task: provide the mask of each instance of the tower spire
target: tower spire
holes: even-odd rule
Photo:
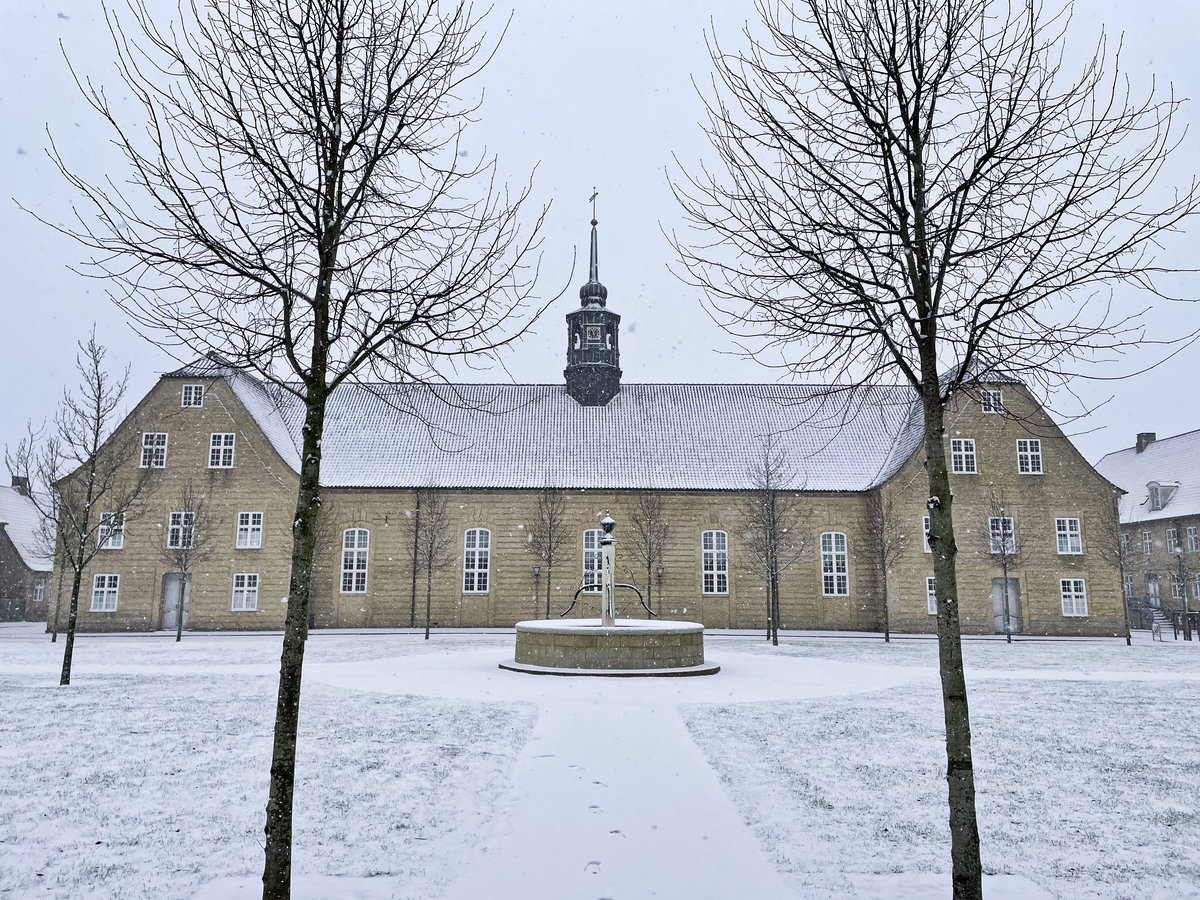
[[[598,239],[596,211],[596,200],[598,193],[594,187],[590,200],[592,204],[589,269],[589,280],[580,290],[581,305],[587,306],[590,302],[602,306],[606,305],[607,289],[599,280],[598,273]]]

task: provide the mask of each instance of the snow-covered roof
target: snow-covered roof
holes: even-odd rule
[[[1183,434],[1153,441],[1140,453],[1133,447],[1107,454],[1096,465],[1096,471],[1128,493],[1120,498],[1119,512],[1122,524],[1200,515],[1200,430]],[[1178,488],[1172,492],[1163,509],[1150,510],[1148,486],[1152,482],[1166,487],[1178,483]]]
[[[52,567],[52,558],[44,553],[38,538],[40,527],[41,517],[32,501],[15,488],[0,485],[0,522],[5,523],[5,531],[27,567],[35,571],[49,572]]]
[[[885,481],[911,456],[921,441],[920,413],[913,391],[903,386],[874,386],[851,389],[808,385],[626,384],[606,406],[581,406],[560,385],[464,384],[459,385],[377,384],[341,385],[330,397],[322,446],[322,484],[329,487],[385,487],[535,488],[547,485],[569,488],[622,489],[740,490],[752,487],[755,462],[761,458],[767,434],[787,456],[795,488],[816,491],[862,491]],[[298,470],[303,406],[293,394],[228,368],[220,359],[203,359],[166,375],[175,378],[225,378],[288,466]]]

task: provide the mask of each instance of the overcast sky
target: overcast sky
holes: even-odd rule
[[[733,354],[733,344],[703,311],[698,294],[667,272],[673,255],[661,231],[681,227],[681,215],[667,187],[673,154],[688,165],[707,152],[693,79],[704,80],[710,68],[703,32],[713,27],[726,45],[738,45],[740,24],[755,13],[749,0],[715,0],[707,4],[609,0],[588,2],[521,2],[502,46],[485,75],[486,98],[479,123],[468,134],[467,153],[497,153],[504,174],[518,182],[536,165],[534,199],[553,202],[544,248],[542,292],[551,296],[570,280],[570,288],[506,359],[506,370],[464,374],[472,380],[560,383],[565,353],[564,313],[578,304],[576,289],[585,279],[590,193],[599,189],[600,275],[609,290],[609,306],[622,314],[622,364],[625,382],[774,381],[779,373]],[[16,209],[13,197],[53,222],[66,222],[75,198],[44,155],[48,125],[65,156],[90,173],[120,172],[120,161],[71,81],[59,47],[60,40],[79,70],[116,89],[111,44],[95,0],[0,0],[0,173],[0,263],[5,279],[0,350],[0,443],[16,444],[29,418],[38,423],[50,415],[65,383],[72,382],[74,344],[93,323],[115,362],[131,364],[131,406],[174,361],[132,333],[99,284],[67,269],[81,260],[81,249]],[[1136,431],[1155,431],[1161,436],[1200,428],[1200,349],[1195,347],[1152,372],[1118,381],[1077,383],[1076,392],[1098,411],[1065,427],[1089,460],[1131,444]],[[1152,76],[1182,97],[1200,97],[1200,69],[1195,59],[1200,10],[1191,0],[1090,0],[1078,6],[1071,51],[1087,48],[1101,22],[1114,35],[1125,34],[1122,63],[1140,87]],[[1166,174],[1177,182],[1191,176],[1200,157],[1200,106],[1191,102],[1183,114],[1192,129]],[[1165,335],[1200,329],[1200,308],[1175,305],[1156,309],[1151,323]],[[1199,260],[1198,224],[1165,251],[1164,259],[1179,267]],[[1137,371],[1155,358],[1148,348],[1102,374]],[[1079,405],[1062,396],[1050,399],[1054,408],[1074,413]],[[170,16],[174,3],[152,0],[148,5]],[[499,8],[490,19],[499,28],[505,16]]]

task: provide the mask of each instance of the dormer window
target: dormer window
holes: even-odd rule
[[[1147,484],[1149,505],[1150,511],[1156,511],[1164,509],[1179,486],[1179,482],[1171,482],[1163,483],[1152,481]]]

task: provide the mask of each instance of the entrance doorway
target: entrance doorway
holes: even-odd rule
[[[180,613],[180,602],[182,594],[182,614],[183,620],[182,629],[187,629],[190,598],[191,576],[180,573],[169,573],[164,576],[163,585],[163,602],[161,622],[161,630],[174,632],[178,630],[178,621],[177,617]]]
[[[1019,599],[1019,578],[993,578],[991,592],[994,614],[994,631],[998,634],[1020,634],[1022,630]]]

